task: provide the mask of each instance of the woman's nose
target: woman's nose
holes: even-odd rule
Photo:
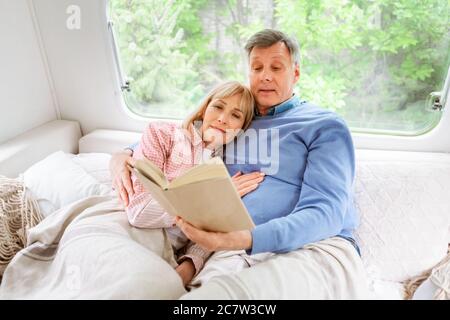
[[[223,114],[219,115],[218,121],[221,123],[226,124],[227,122],[227,115],[225,113],[221,113]]]

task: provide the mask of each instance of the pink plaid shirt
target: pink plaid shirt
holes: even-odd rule
[[[190,132],[183,129],[177,124],[164,122],[151,122],[144,132],[139,145],[133,154],[133,158],[138,159],[145,157],[152,161],[156,165],[164,172],[168,180],[171,181],[182,174],[193,166],[202,162],[206,150],[204,150],[202,140],[195,128],[191,127]],[[207,251],[198,245],[191,242],[175,224],[174,217],[167,213],[152,197],[144,188],[142,184],[137,180],[136,176],[132,174],[132,180],[135,193],[130,198],[130,202],[126,210],[130,224],[136,227],[143,228],[165,228],[173,246],[180,256],[177,261],[180,262],[186,258],[191,258],[194,264],[196,270],[195,275],[201,270],[205,261],[211,253]]]

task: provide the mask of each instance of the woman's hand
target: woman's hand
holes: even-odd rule
[[[112,155],[109,164],[109,168],[113,184],[113,188],[119,193],[119,197],[126,207],[129,203],[129,196],[133,195],[134,193],[133,187],[130,174],[130,170],[128,166],[134,164],[134,160],[131,156],[131,151],[124,151]]]
[[[264,179],[265,174],[262,172],[254,172],[246,174],[242,174],[240,171],[231,177],[231,178],[236,187],[239,194],[242,197],[256,189],[259,185]]]
[[[182,261],[175,269],[181,278],[184,286],[186,286],[193,279],[195,272],[195,267],[191,259],[187,259],[183,261]]]
[[[250,230],[245,230],[229,232],[211,232],[202,230],[197,228],[185,221],[180,217],[176,217],[175,220],[178,226],[189,239],[209,251],[250,249],[252,246],[252,236]]]

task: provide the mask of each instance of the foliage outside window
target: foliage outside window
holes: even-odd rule
[[[246,55],[243,48],[248,36],[264,28],[276,28],[296,37],[301,47],[301,78],[295,90],[301,98],[332,110],[343,116],[351,127],[357,130],[378,130],[403,134],[416,134],[426,131],[436,124],[440,117],[440,112],[427,111],[426,102],[429,93],[441,90],[446,76],[449,63],[450,23],[450,1],[446,0],[249,0],[175,0],[169,1],[147,0],[110,0],[110,17],[114,21],[122,64],[130,82],[131,92],[125,93],[129,108],[140,115],[174,118],[183,118],[196,106],[204,95],[219,81],[235,79],[245,82],[247,77]]]

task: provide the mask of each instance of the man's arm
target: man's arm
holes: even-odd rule
[[[192,241],[203,248],[209,251],[232,250],[249,250],[252,246],[252,235],[250,230],[245,230],[229,232],[212,232],[199,229],[195,227],[178,216],[175,221],[185,235]]]
[[[236,250],[245,249],[249,255],[264,252],[271,252],[280,253],[295,250],[307,244],[338,235],[342,230],[343,224],[352,190],[355,163],[353,144],[350,133],[344,123],[340,121],[332,121],[328,127],[321,128],[321,132],[310,146],[305,173],[303,179],[302,188],[298,203],[292,212],[286,216],[274,219],[257,226],[252,230],[224,233],[203,231],[178,218],[177,223],[189,239],[209,250]]]
[[[264,252],[282,253],[298,249],[309,243],[315,242],[338,235],[342,231],[351,200],[355,167],[354,147],[349,130],[341,119],[329,119],[318,128],[313,141],[309,144],[308,151],[307,163],[303,177],[299,199],[293,211],[286,216],[271,220],[252,229],[253,245],[249,254]]]

